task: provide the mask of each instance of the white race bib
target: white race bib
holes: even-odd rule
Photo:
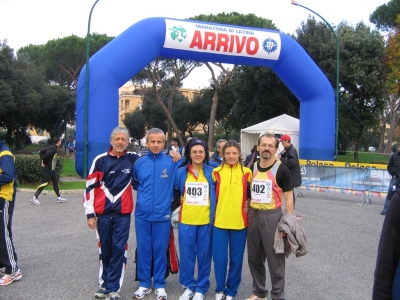
[[[252,202],[257,203],[264,204],[268,204],[272,202],[272,180],[266,179],[253,179],[252,183],[251,200]]]
[[[208,197],[209,199],[209,186],[207,182],[186,182],[186,192],[185,190],[186,196],[186,205],[204,206],[208,206],[209,204]]]

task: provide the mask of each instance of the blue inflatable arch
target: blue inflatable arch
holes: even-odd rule
[[[136,23],[110,42],[90,59],[88,115],[87,127],[88,169],[96,156],[106,151],[110,146],[109,140],[112,129],[118,125],[118,89],[158,56],[191,60],[270,67],[280,78],[300,101],[300,135],[299,154],[302,159],[333,160],[335,139],[335,103],[334,90],[326,77],[298,43],[289,36],[276,31],[209,23],[160,18],[149,18]],[[84,150],[85,66],[79,76],[77,95],[76,167],[77,173],[83,176]]]

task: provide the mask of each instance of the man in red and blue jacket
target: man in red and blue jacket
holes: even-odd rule
[[[99,240],[99,260],[100,264],[99,279],[100,288],[95,294],[95,298],[104,298],[117,300],[121,298],[119,294],[122,284],[126,265],[131,214],[133,210],[132,175],[133,165],[140,156],[135,153],[126,151],[129,141],[129,135],[128,130],[124,127],[117,127],[111,132],[110,142],[112,146],[107,152],[99,155],[95,158],[89,172],[87,179],[84,205],[88,226],[92,229],[97,229]]]

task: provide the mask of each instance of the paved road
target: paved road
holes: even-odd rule
[[[290,257],[287,261],[286,299],[290,300],[297,299],[327,300],[346,299],[371,299],[371,294],[376,254],[383,218],[380,214],[384,200],[379,198],[372,199],[372,205],[363,206],[357,205],[364,197],[302,191],[304,197],[297,200],[296,212],[304,216],[310,251],[305,257],[299,258]],[[87,227],[82,206],[82,192],[66,195],[69,203],[61,204],[55,203],[55,196],[51,193],[40,196],[41,206],[34,206],[29,202],[32,192],[20,192],[17,195],[16,207],[13,222],[14,241],[19,259],[19,265],[24,276],[21,280],[5,287],[0,287],[0,299],[22,300],[29,299],[94,299],[93,295],[97,288],[97,274],[98,270],[96,237],[94,232]],[[134,279],[134,266],[133,255],[135,246],[134,229],[132,223],[128,264],[121,294],[124,299],[130,299],[138,284]],[[236,300],[246,299],[251,293],[251,280],[245,255],[242,282]],[[167,280],[167,290],[170,300],[177,300],[182,291],[179,284],[178,275],[172,275]],[[211,287],[205,299],[209,300],[214,299],[215,279],[211,274]],[[155,295],[151,294],[143,299],[156,299]]]

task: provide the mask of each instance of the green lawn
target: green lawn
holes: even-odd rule
[[[387,164],[389,160],[390,156],[391,155],[378,154],[374,152],[370,152],[366,153],[359,153],[359,163],[380,164]],[[354,161],[354,153],[352,152],[347,152],[347,154],[345,155],[338,155],[337,157],[337,161],[342,162],[346,162],[353,163]]]
[[[73,181],[71,182],[59,182],[59,189],[62,190],[74,190],[85,189],[85,184],[87,184],[83,181]],[[37,188],[37,185],[33,184],[20,184],[19,182],[18,187],[18,188],[35,189]],[[50,182],[49,185],[43,190],[53,190],[52,184]]]

